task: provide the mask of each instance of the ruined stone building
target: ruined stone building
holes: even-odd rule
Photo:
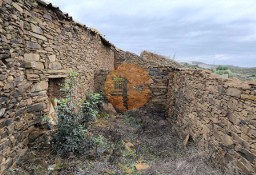
[[[113,105],[123,111],[131,109],[142,108],[146,111],[161,117],[166,117],[185,141],[192,140],[197,144],[199,149],[204,151],[206,157],[211,157],[217,166],[225,166],[230,163],[234,163],[240,170],[248,174],[256,173],[256,82],[241,82],[223,78],[213,75],[210,71],[185,69],[181,67],[176,63],[156,54],[144,51],[140,56],[118,49],[96,30],[75,22],[58,8],[39,0],[0,0],[0,140],[0,174],[9,167],[13,165],[15,161],[26,152],[30,136],[41,121],[43,115],[48,113],[51,100],[59,97],[61,84],[65,79],[69,71],[73,70],[79,73],[77,96],[84,97],[86,93],[97,91],[107,93],[109,89],[116,87],[116,92],[107,94]],[[114,79],[110,77],[119,73],[128,76],[127,79]],[[138,82],[126,74],[137,75],[146,75]],[[129,89],[134,96],[119,91],[125,87],[133,87]],[[145,94],[137,105],[135,97],[139,94]],[[104,82],[109,78],[114,82],[108,86],[104,87]],[[123,65],[131,66],[130,72],[126,73]],[[129,99],[124,101],[124,96]],[[111,74],[113,70],[117,71]]]

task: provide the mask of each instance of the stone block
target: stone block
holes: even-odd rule
[[[235,132],[231,131],[232,137],[234,141],[235,142],[239,144],[246,149],[250,149],[250,145],[247,143],[249,142],[247,142],[243,139],[237,134]]]
[[[13,2],[12,4],[14,8],[20,12],[21,13],[23,13],[23,9],[16,3]]]
[[[4,119],[4,121],[2,123],[2,127],[7,127],[12,124],[12,119]]]
[[[230,112],[228,112],[227,116],[230,122],[231,122],[235,125],[237,125],[241,122],[240,121],[239,117],[235,115]]]
[[[226,134],[225,133],[222,137],[221,135],[221,140],[224,145],[229,146],[233,144],[234,143],[231,136],[230,136]]]
[[[43,70],[44,68],[44,64],[41,62],[25,62],[25,68],[33,68],[39,70]]]
[[[42,82],[37,83],[34,85],[33,86],[31,90],[31,92],[36,92],[46,90],[48,89],[48,82],[44,81],[40,81]]]
[[[7,77],[6,75],[5,75],[0,75],[0,81],[2,81],[8,78]]]
[[[46,105],[45,103],[36,103],[38,104],[34,104],[30,106],[28,106],[28,112],[44,111],[43,110],[45,109]]]
[[[34,68],[38,70],[43,70],[44,68],[44,64],[41,62],[35,62],[35,67]]]
[[[35,74],[27,74],[26,76],[28,80],[39,80],[40,76],[39,78],[39,75]]]
[[[34,68],[35,66],[35,62],[25,62],[25,68]]]
[[[256,137],[256,130],[254,129],[249,129],[248,135],[251,137],[255,139]]]
[[[246,159],[251,162],[253,162],[255,159],[255,155],[248,150],[243,148],[242,148],[237,151],[237,152]]]
[[[47,38],[45,36],[41,35],[31,32],[29,32],[29,35],[41,40],[46,41],[47,41]]]
[[[226,93],[227,95],[236,97],[240,98],[241,96],[241,90],[236,88],[228,88]]]
[[[1,108],[0,111],[0,117],[1,117],[5,114],[6,108]]]
[[[26,44],[27,47],[31,49],[35,50],[40,48],[40,45],[37,43],[28,41]]]
[[[15,82],[20,82],[24,81],[24,77],[25,79],[24,75],[20,75],[20,76],[15,77]]]
[[[40,57],[40,55],[35,53],[28,53],[24,55],[24,61],[27,62],[34,62],[39,61]]]
[[[54,62],[49,64],[49,69],[58,70],[62,68],[61,64],[58,62]]]
[[[50,63],[51,62],[55,62],[56,60],[56,55],[50,55],[49,58]]]
[[[51,21],[52,21],[52,18],[50,14],[45,13],[43,16],[45,18]]]
[[[110,103],[103,103],[102,106],[104,110],[105,111],[109,114],[111,115],[115,115],[117,113],[112,104]]]
[[[9,100],[8,99],[7,97],[0,97],[0,105],[5,103]]]
[[[253,170],[253,168],[251,164],[247,161],[244,159],[242,158],[237,161],[237,165],[244,173],[248,174],[252,174]]]
[[[251,95],[243,94],[241,96],[242,99],[247,99],[251,100],[256,101],[256,96],[255,95]]]
[[[43,34],[43,30],[39,27],[33,24],[31,24],[31,28],[33,32],[39,34]]]

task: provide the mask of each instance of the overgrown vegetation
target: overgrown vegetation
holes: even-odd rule
[[[180,174],[202,175],[206,174],[217,175],[223,174],[234,175],[237,173],[222,173],[213,169],[204,162],[206,161],[192,146],[184,147],[182,142],[172,130],[168,124],[163,121],[159,123],[159,118],[153,118],[149,120],[135,113],[127,113],[122,115],[118,114],[114,116],[97,118],[97,121],[90,124],[87,128],[87,135],[90,136],[92,146],[86,156],[71,156],[67,158],[62,158],[51,154],[49,149],[35,149],[31,148],[21,160],[17,162],[17,166],[9,169],[7,175],[27,175],[31,174],[42,175],[48,174],[59,175],[67,174],[78,175],[87,174],[94,175],[105,174],[103,175],[126,174],[136,175],[165,174],[176,175]]]
[[[72,99],[77,86],[76,81],[77,74],[72,72],[69,79],[65,84],[63,90],[66,94],[63,99],[59,99],[59,104],[57,109],[58,115],[58,122],[55,134],[53,136],[52,145],[54,152],[61,156],[51,154],[52,149],[38,146],[32,147],[21,160],[17,161],[17,166],[9,169],[6,175],[35,174],[40,175],[51,174],[55,175],[72,174],[76,175],[87,174],[93,175],[104,174],[108,175],[121,174],[143,175],[144,174],[169,174],[173,175],[182,174],[202,175],[205,174],[220,175],[221,173],[213,169],[205,163],[210,161],[202,158],[202,156],[193,148],[193,144],[189,144],[184,148],[182,142],[166,121],[162,119],[156,118],[143,114],[143,116],[137,111],[131,111],[124,114],[109,115],[99,112],[102,98],[99,94],[91,94],[87,95],[86,101],[79,99]],[[235,173],[225,173],[230,175]],[[77,156],[69,156],[71,155],[79,155]]]
[[[100,109],[100,105],[103,101],[103,96],[97,93],[91,93],[93,94],[88,94],[86,97],[86,101],[84,103],[83,112],[84,114],[83,123],[86,124],[91,121],[95,121],[97,116],[99,113]]]
[[[225,75],[225,74],[229,76],[233,76],[234,74],[230,69],[229,70],[227,66],[218,66],[214,72],[215,73],[221,75]]]
[[[56,111],[58,119],[57,125],[57,129],[53,136],[52,143],[52,147],[54,152],[60,155],[65,157],[71,154],[82,155],[86,154],[91,144],[90,140],[87,136],[86,131],[89,121],[95,120],[97,114],[99,110],[99,105],[102,101],[102,98],[100,94],[92,94],[88,95],[86,101],[84,102],[80,99],[74,98],[76,90],[77,84],[77,78],[78,74],[75,72],[70,72],[69,77],[65,82],[62,91],[65,97],[58,100],[58,105]]]

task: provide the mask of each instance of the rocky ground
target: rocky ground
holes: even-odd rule
[[[68,159],[63,159],[53,155],[50,150],[50,146],[48,143],[48,137],[41,137],[37,142],[37,144],[31,145],[30,149],[25,156],[18,161],[16,165],[8,170],[7,175],[83,175],[117,175],[121,174],[162,175],[214,175],[223,174],[218,171],[211,168],[202,157],[198,151],[194,149],[193,145],[183,146],[183,141],[178,138],[178,136],[171,131],[171,126],[164,120],[155,119],[151,117],[141,117],[134,113],[126,113],[128,114],[111,116],[107,115],[102,115],[88,128],[88,132],[95,144],[86,156],[80,157],[75,157],[71,155]]]

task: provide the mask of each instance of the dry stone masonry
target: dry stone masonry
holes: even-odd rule
[[[114,55],[113,46],[97,32],[73,21],[67,14],[63,14],[59,9],[46,4],[42,1],[28,0],[0,0],[0,99],[0,158],[1,168],[0,175],[8,167],[12,165],[18,156],[22,156],[26,152],[29,136],[36,128],[34,127],[40,122],[42,115],[48,111],[49,96],[59,93],[58,82],[67,77],[67,73],[72,69],[79,73],[79,85],[77,95],[82,96],[86,93],[94,91],[94,73],[98,70],[112,70],[114,67]]]
[[[181,70],[171,71],[170,76],[168,97],[169,113],[169,120],[172,121],[178,132],[184,138],[190,138],[197,144],[200,149],[205,151],[206,155],[214,161],[216,165],[225,166],[231,165],[239,168],[243,172],[247,174],[252,174],[256,172],[256,87],[256,83],[244,82],[220,78],[211,74],[209,71],[179,69]]]
[[[77,97],[84,97],[86,93],[96,91],[104,93],[104,82],[109,72],[124,64],[135,64],[145,70],[150,77],[148,103],[141,109],[158,117],[167,117],[181,137],[185,139],[184,144],[191,140],[195,142],[200,150],[204,151],[205,156],[209,157],[219,166],[227,167],[231,165],[248,174],[256,174],[256,84],[220,78],[212,74],[208,71],[185,69],[175,62],[167,59],[163,56],[145,51],[139,56],[129,52],[125,52],[116,48],[110,43],[97,31],[75,22],[70,17],[51,5],[39,0],[0,0],[0,174],[15,163],[17,159],[25,153],[30,140],[40,132],[38,128],[43,116],[49,112],[49,108],[56,105],[53,99],[60,97],[60,87],[70,71],[73,70],[79,73],[78,79],[79,83],[76,94]],[[131,72],[136,76],[139,72]]]

